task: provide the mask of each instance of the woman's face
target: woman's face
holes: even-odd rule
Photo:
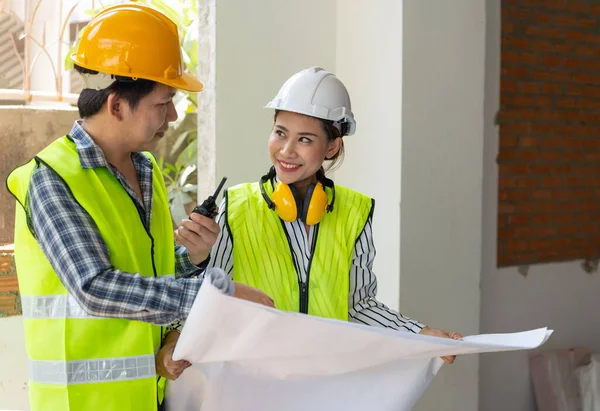
[[[341,147],[341,138],[337,138],[332,141],[328,141],[328,137],[321,121],[315,118],[293,112],[281,111],[277,115],[268,143],[268,149],[279,180],[286,184],[308,183],[316,181],[315,175],[322,165],[325,159],[334,156]]]

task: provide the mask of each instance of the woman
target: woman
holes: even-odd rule
[[[212,250],[209,266],[221,268],[237,282],[255,287],[263,291],[274,300],[276,308],[416,333],[459,339],[462,335],[429,328],[390,309],[376,300],[377,281],[372,269],[375,253],[372,234],[373,199],[345,187],[337,186],[325,176],[324,162],[330,168],[341,160],[343,153],[343,137],[354,134],[356,124],[351,108],[349,95],[343,83],[332,74],[319,67],[312,67],[295,74],[285,82],[278,94],[266,107],[275,109],[274,122],[268,145],[272,168],[259,182],[243,184],[227,189],[217,217],[221,232]],[[454,355],[442,358],[448,363],[454,362]],[[183,371],[183,365],[177,369]]]

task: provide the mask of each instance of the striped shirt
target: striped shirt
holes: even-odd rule
[[[33,173],[30,181],[27,199],[27,209],[35,238],[64,286],[88,314],[101,317],[112,317],[143,321],[160,325],[169,324],[179,319],[186,318],[201,285],[202,277],[190,278],[200,273],[201,268],[189,261],[187,248],[175,245],[175,275],[154,278],[142,276],[138,273],[126,273],[113,266],[110,259],[108,248],[92,218],[75,199],[68,186],[54,170],[41,163]],[[152,178],[154,164],[142,153],[133,153],[132,157],[143,198],[139,197],[121,172],[107,161],[102,150],[87,133],[79,122],[75,122],[69,136],[75,143],[82,168],[107,168],[129,194],[137,209],[147,230],[150,226],[153,193]],[[226,283],[222,283],[222,291],[231,294],[233,290],[229,279],[223,273]]]
[[[377,289],[377,279],[372,269],[373,264],[376,253],[372,233],[372,217],[370,216],[355,245],[349,277],[349,321],[357,323],[417,333],[425,326],[387,307],[376,299]],[[283,222],[290,241],[293,254],[293,259],[299,282],[305,283],[310,263],[311,247],[316,243],[314,237],[318,230],[311,226],[307,234],[303,221],[297,220],[293,222]],[[209,267],[221,267],[232,279],[233,273],[233,245],[230,232],[226,221],[227,205],[224,199],[220,205],[217,221],[221,229],[220,234],[211,253]],[[176,329],[181,330],[183,324],[179,322],[172,325]]]

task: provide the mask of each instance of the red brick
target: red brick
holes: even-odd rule
[[[517,146],[518,142],[518,138],[516,136],[512,135],[505,135],[506,131],[505,130],[506,124],[502,124],[501,126],[500,124],[500,133],[501,133],[499,142],[501,148],[506,147],[513,147]]]
[[[553,191],[545,189],[547,190],[536,190],[532,191],[531,195],[531,199],[534,200],[551,200],[552,198],[552,192]]]
[[[539,93],[539,87],[538,83],[532,82],[520,82],[518,85],[518,91],[521,93],[531,94],[535,94]]]
[[[522,136],[519,140],[519,146],[522,147],[537,147],[538,143],[538,138],[533,136]]]
[[[576,107],[576,99],[572,97],[561,97],[563,98],[558,98],[556,101],[556,106],[562,108],[572,108]]]
[[[518,21],[522,20],[526,20],[530,18],[532,14],[531,10],[522,8],[510,7],[502,7],[501,12],[502,21],[506,21],[514,19]]]
[[[561,156],[561,152],[551,151],[544,151],[539,154],[541,160],[546,161],[556,161],[560,160]]]
[[[520,150],[519,153],[519,159],[526,162],[532,161],[536,161],[538,158],[538,151],[536,150]]]
[[[565,68],[572,69],[577,69],[582,68],[583,64],[582,60],[573,58],[566,57],[568,58],[565,58],[563,64]]]
[[[541,92],[545,94],[563,94],[562,85],[554,83],[543,83],[541,86]]]
[[[6,276],[0,276],[0,292],[14,292],[18,291],[18,286],[17,277],[14,275],[10,275]]]
[[[563,160],[568,161],[572,161],[577,162],[582,160],[583,158],[583,153],[576,151],[567,151],[563,153]]]
[[[589,224],[591,225],[581,225],[579,228],[580,233],[584,235],[594,235],[599,233],[599,231],[598,226]]]
[[[532,164],[529,166],[531,173],[536,174],[549,174],[552,170],[552,166],[548,164]]]
[[[595,44],[600,43],[600,34],[590,33],[582,33],[583,35],[583,41]]]
[[[596,74],[592,74],[583,72],[577,72],[572,75],[572,80],[577,83],[589,84],[593,84],[599,82],[600,80],[600,75]]]
[[[563,10],[566,8],[567,0],[544,0],[543,4],[547,9],[554,10]]]
[[[12,315],[16,314],[16,295],[0,295],[0,313],[3,313],[8,315]]]
[[[574,220],[573,216],[570,214],[565,214],[555,213],[557,214],[553,214],[553,220],[555,224],[567,224],[573,222]]]
[[[580,188],[578,189],[573,190],[573,194],[575,198],[582,200],[588,199],[595,198],[597,197],[595,192],[596,191],[590,188]]]
[[[564,64],[564,59],[561,57],[551,55],[547,55],[543,57],[543,65],[547,67],[562,67]]]
[[[507,78],[520,79],[527,78],[529,75],[529,71],[527,68],[521,67],[504,67],[506,68],[502,68],[502,75],[506,77]]]
[[[570,73],[566,71],[553,71],[542,69],[532,69],[531,74],[531,78],[535,80],[544,81],[552,81],[563,82],[570,81],[571,77]],[[526,68],[514,67],[510,72],[513,73],[513,77],[518,78],[528,78],[528,72]],[[521,73],[519,69],[526,70],[522,77],[517,77],[517,73]]]
[[[514,134],[525,134],[531,132],[531,124],[529,123],[519,122],[521,123],[507,123],[502,125],[501,128],[503,133]]]
[[[519,55],[517,52],[508,50],[503,50],[501,53],[501,60],[502,64],[511,63],[517,63],[519,60]]]
[[[554,244],[553,240],[547,239],[534,239],[529,242],[529,248],[532,250],[543,250],[551,248],[553,248]]]
[[[532,133],[539,135],[544,135],[553,134],[554,130],[554,128],[552,124],[540,123],[536,123],[532,125]]]
[[[514,93],[518,91],[517,85],[517,81],[513,81],[504,79],[500,82],[500,88],[502,92],[507,92]]]
[[[538,214],[531,217],[531,223],[535,225],[550,224],[552,221],[552,215],[550,214]]]
[[[559,235],[564,236],[570,236],[578,234],[579,230],[579,226],[577,225],[568,225],[564,226],[559,226],[558,231]]]
[[[500,229],[506,225],[506,217],[499,215],[498,218],[497,224]]]
[[[542,177],[541,183],[542,187],[559,187],[563,186],[563,179],[559,177]]]
[[[588,10],[588,6],[587,2],[571,0],[569,0],[566,4],[566,8],[569,12],[587,14]]]
[[[504,201],[517,201],[526,200],[530,198],[530,192],[525,190],[507,189],[503,189],[499,194],[499,198]]]
[[[0,256],[0,273],[6,273],[10,272],[11,266],[11,260],[10,256]]]
[[[549,149],[560,148],[563,146],[562,138],[560,137],[544,137],[540,139],[540,147]]]
[[[513,33],[515,30],[515,24],[511,22],[502,22],[501,27],[501,32],[504,34]]]
[[[552,194],[552,198],[555,200],[559,201],[570,200],[573,198],[573,192],[569,189],[563,189],[559,190],[553,190]]]
[[[537,11],[534,11],[533,19],[536,23],[546,25],[550,25],[552,24],[553,16],[552,14],[545,13]]]
[[[499,167],[499,174],[502,175],[527,174],[529,171],[529,167],[525,164],[500,164]]]
[[[573,49],[574,46],[571,44],[567,44],[558,43],[554,44],[554,51],[555,51],[559,53],[571,53]]]
[[[525,38],[515,37],[503,37],[501,41],[502,43],[502,47],[505,47],[509,49],[530,50],[532,46],[531,40]],[[539,47],[543,47],[546,45],[542,45]],[[534,48],[535,50],[535,45]]]
[[[527,44],[532,47],[534,51],[541,52],[550,52],[554,51],[554,49],[553,44],[549,41],[541,40],[537,40],[532,43]],[[518,48],[513,45],[509,42],[511,46],[511,48]],[[527,48],[527,49],[531,47],[523,47],[523,49]]]
[[[507,251],[523,251],[528,250],[528,242],[523,240],[513,240],[509,241],[506,241],[504,245]]]
[[[498,206],[498,213],[501,214],[507,214],[514,213],[515,209],[515,208],[514,204],[504,202],[500,202]]]
[[[512,188],[516,187],[516,179],[512,177],[500,177],[498,181],[498,184],[499,188]]]
[[[592,161],[596,162],[600,161],[600,153],[596,152],[597,153],[586,153],[582,156],[585,160],[586,161]]]

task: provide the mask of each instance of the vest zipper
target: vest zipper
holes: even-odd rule
[[[314,227],[315,231],[312,242],[311,247],[311,254],[309,260],[307,272],[306,277],[306,282],[300,284],[300,312],[308,315],[309,307],[309,289],[310,273],[312,265],[314,254],[315,254],[317,237],[318,237],[319,226],[318,224]]]
[[[310,272],[316,247],[315,248],[318,235],[319,225],[315,225],[315,231],[311,247],[311,254],[309,260],[305,283],[301,281],[301,277],[297,271],[297,266],[293,250],[291,243],[291,240],[285,226],[285,223],[280,219],[281,224],[289,246],[291,256],[294,263],[294,267],[297,273],[299,289],[299,313],[308,314],[309,308],[309,288]]]

